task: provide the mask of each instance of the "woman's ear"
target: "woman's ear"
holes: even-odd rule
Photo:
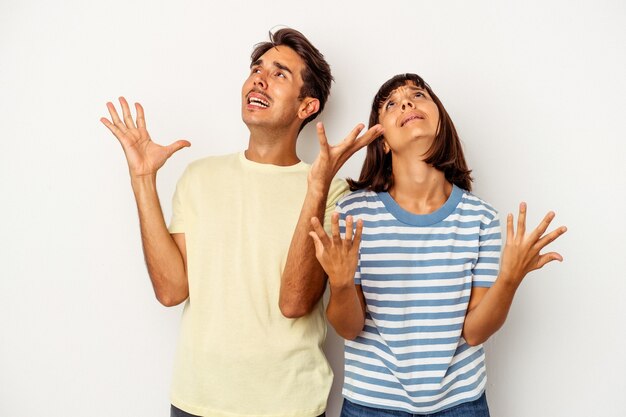
[[[383,146],[383,150],[385,154],[388,154],[390,152],[390,148],[388,144],[384,138],[383,136],[382,138]]]

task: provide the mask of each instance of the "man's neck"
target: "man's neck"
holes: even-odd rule
[[[267,131],[251,130],[248,147],[245,153],[247,159],[254,162],[282,166],[288,166],[297,164],[300,160],[297,155],[296,150],[296,144],[298,132],[289,132]]]

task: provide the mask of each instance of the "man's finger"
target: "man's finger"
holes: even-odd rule
[[[125,141],[125,137],[122,131],[110,121],[103,117],[100,120],[113,134],[123,145]]]
[[[190,141],[184,140],[179,140],[167,146],[168,156],[168,157],[172,155],[174,153],[185,147],[190,147],[191,145]]]
[[[324,126],[322,122],[318,122],[316,125],[317,134],[320,147],[321,150],[327,152],[328,148],[328,141],[326,135]]]
[[[106,106],[111,116],[112,123],[123,133],[125,133],[127,129],[123,122],[120,120],[119,116],[115,107],[112,102],[107,102]]]
[[[141,128],[146,129],[146,123],[145,119],[144,110],[140,103],[135,103],[135,105],[137,116],[137,127]]]
[[[359,144],[359,148],[367,145],[377,138],[383,134],[384,130],[380,124],[377,124],[368,129],[363,135],[358,138],[357,143]]]
[[[127,127],[131,129],[135,129],[136,127],[131,114],[129,106],[125,98],[123,97],[119,97],[119,101],[121,105],[124,121]]]

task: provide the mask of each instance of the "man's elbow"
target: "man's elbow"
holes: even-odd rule
[[[179,305],[183,302],[188,298],[188,294],[177,294],[170,291],[155,291],[155,295],[160,304],[166,307],[171,307]]]
[[[185,300],[179,300],[174,298],[162,297],[156,297],[159,302],[159,303],[166,307],[173,307],[178,305],[180,304]]]
[[[339,335],[344,338],[344,339],[352,341],[354,340],[360,335],[361,331],[362,330],[357,330],[359,331],[346,331]]]
[[[293,302],[280,301],[279,306],[281,312],[284,317],[292,319],[299,318],[305,316],[311,312],[311,308],[310,308],[303,303]]]

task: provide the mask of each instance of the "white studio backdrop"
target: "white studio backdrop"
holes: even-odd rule
[[[252,44],[265,40],[269,29],[283,24],[301,30],[328,58],[336,80],[323,120],[331,141],[338,142],[357,122],[366,122],[372,96],[383,82],[398,72],[415,72],[422,75],[440,97],[459,130],[475,180],[475,193],[499,208],[501,219],[522,200],[529,202],[529,222],[535,225],[548,210],[557,211],[555,225],[566,224],[570,231],[553,246],[565,256],[564,264],[552,264],[528,277],[519,290],[505,327],[488,342],[488,395],[493,416],[626,416],[626,325],[626,256],[624,208],[626,184],[624,118],[626,111],[626,4],[622,1],[490,1],[300,2],[288,1],[260,2],[67,1],[0,0],[0,183],[2,231],[0,259],[0,416],[167,416],[169,387],[181,307],[166,309],[155,301],[142,257],[137,217],[122,149],[98,119],[106,114],[105,102],[123,95],[144,105],[151,135],[162,144],[185,137],[193,146],[176,154],[159,173],[158,183],[165,216],[169,219],[174,186],[187,163],[204,156],[239,151],[247,145],[247,131],[240,117],[240,87],[247,74]],[[327,416],[336,417],[341,403],[342,342],[330,329],[326,349],[336,374]],[[298,145],[302,158],[310,163],[317,155],[317,141],[312,124],[303,131]],[[340,171],[342,176],[358,176],[364,153],[360,152]]]

